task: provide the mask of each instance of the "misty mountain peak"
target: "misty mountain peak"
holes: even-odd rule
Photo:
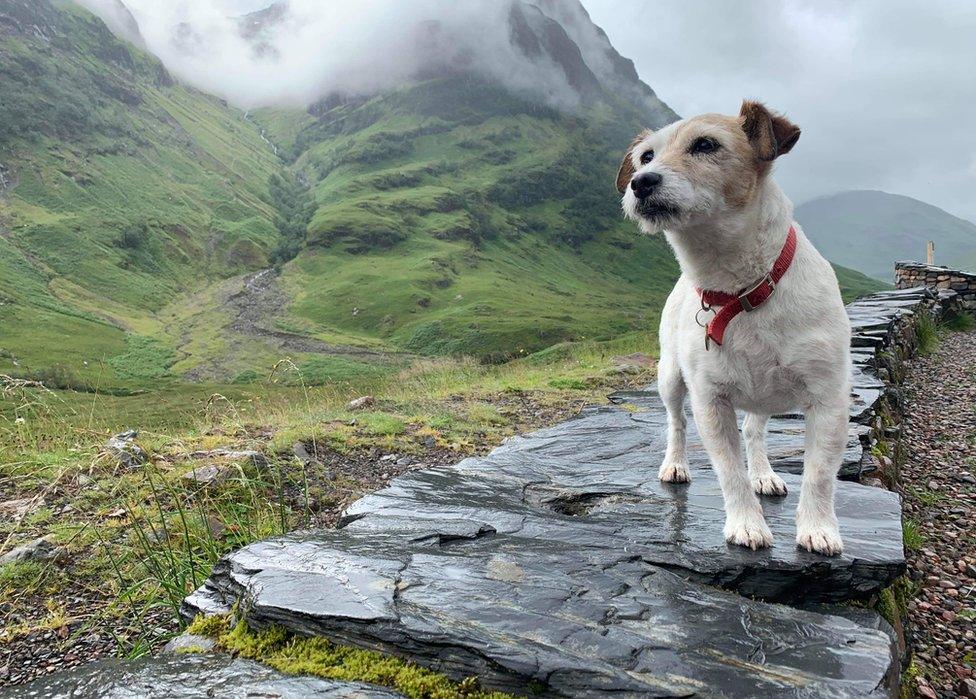
[[[626,102],[646,116],[647,124],[659,125],[677,117],[639,78],[632,63],[618,54],[603,31],[593,23],[579,0],[475,0],[463,3],[427,0],[407,4],[383,0],[364,9],[356,5],[340,6],[309,0],[281,0],[244,16],[227,17],[211,3],[164,5],[148,0],[79,0],[106,19],[117,16],[121,1],[152,52],[180,79],[245,107],[280,105],[308,106],[330,95],[370,95],[433,76],[472,73],[550,106],[572,111],[596,101]]]

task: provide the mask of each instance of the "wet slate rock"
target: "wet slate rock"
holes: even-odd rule
[[[795,549],[793,518],[800,478],[785,473],[790,495],[763,502],[777,545],[759,553],[727,545],[721,536],[724,516],[719,488],[694,431],[689,433],[693,473],[691,485],[663,484],[655,477],[664,439],[664,411],[653,391],[631,395],[628,405],[589,408],[573,420],[509,441],[485,457],[407,474],[349,507],[340,530],[301,533],[250,545],[224,558],[204,586],[185,601],[184,616],[225,611],[239,601],[250,624],[280,624],[293,631],[402,655],[457,677],[476,674],[491,686],[517,691],[537,681],[559,696],[624,691],[676,697],[697,691],[776,696],[865,695],[882,686],[895,663],[888,635],[843,619],[754,600],[832,601],[862,598],[889,584],[904,569],[898,497],[884,490],[839,482],[838,512],[848,551],[842,556],[827,558]]]
[[[804,426],[802,413],[774,416],[768,423],[766,445],[770,461],[775,471],[796,474],[802,473],[804,446]],[[859,424],[851,424],[849,428],[848,440],[838,475],[842,480],[857,480],[863,471],[863,443],[869,431],[866,426]],[[658,399],[656,391],[653,387],[642,391],[620,391],[608,396],[611,402],[618,405],[642,407],[647,410],[658,410]],[[861,412],[859,410],[852,411],[852,415]],[[879,394],[871,400],[876,400]]]
[[[773,549],[755,552],[727,545],[722,536],[724,513],[720,491],[693,425],[689,423],[690,485],[661,484],[655,474],[664,449],[666,415],[657,394],[651,390],[614,394],[611,405],[589,408],[565,423],[509,441],[485,457],[466,459],[456,466],[411,472],[350,506],[337,530],[298,533],[248,546],[220,560],[207,582],[184,602],[183,616],[226,612],[234,606],[255,626],[280,624],[294,632],[400,655],[458,678],[476,674],[488,686],[522,693],[532,686],[548,695],[735,696],[868,696],[893,694],[898,678],[898,651],[889,627],[872,611],[851,611],[835,602],[868,598],[905,571],[898,495],[842,480],[837,487],[837,510],[847,550],[830,559],[794,548],[794,515],[802,471],[803,425],[800,415],[779,416],[770,422],[769,457],[790,488],[788,496],[762,500],[776,542]],[[856,479],[862,470],[871,411],[888,389],[876,373],[875,348],[894,343],[899,320],[935,297],[925,289],[876,293],[848,307],[854,333],[851,423],[841,476]]]
[[[894,493],[853,483],[837,484],[837,510],[847,549],[843,555],[829,558],[796,550],[794,516],[801,478],[783,472],[790,494],[781,498],[764,498],[764,509],[777,543],[772,549],[756,552],[725,544],[722,534],[724,511],[720,490],[691,421],[689,425],[689,451],[693,481],[687,485],[662,484],[655,475],[664,446],[666,417],[657,395],[648,391],[625,408],[611,407],[588,408],[577,419],[511,440],[487,456],[465,460],[454,467],[417,471],[395,480],[389,487],[363,498],[348,508],[345,519],[349,528],[394,533],[405,541],[429,539],[455,520],[492,526],[491,547],[508,550],[601,549],[611,552],[626,550],[695,579],[763,599],[778,601],[806,600],[835,601],[865,598],[887,585],[904,570],[899,497]],[[801,443],[793,433],[789,448],[794,451]]]
[[[282,624],[297,633],[327,637],[337,642],[401,655],[458,678],[476,674],[486,687],[523,693],[532,685],[548,696],[601,696],[612,693],[628,696],[868,696],[883,692],[898,671],[887,634],[843,618],[759,602],[687,581],[669,571],[649,566],[637,555],[583,549],[546,554],[536,551],[500,551],[477,545],[493,538],[471,539],[471,546],[406,548],[381,533],[341,531],[256,543],[219,564],[210,583],[187,600],[189,609],[221,610],[232,600],[243,599],[249,624]]]
[[[396,699],[404,696],[388,689],[360,683],[336,681],[304,676],[289,676],[255,662],[223,656],[208,656],[188,654],[133,661],[107,660],[86,665],[78,669],[46,677],[24,686],[10,689],[3,696],[14,698],[75,699],[143,699],[200,698],[279,697],[283,699]]]

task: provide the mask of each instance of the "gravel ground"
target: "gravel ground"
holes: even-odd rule
[[[945,334],[937,351],[913,360],[905,386],[905,420],[903,428],[903,445],[907,459],[901,470],[905,522],[921,535],[908,552],[909,574],[920,590],[909,604],[911,642],[922,673],[917,687],[920,697],[976,697],[976,331]]]

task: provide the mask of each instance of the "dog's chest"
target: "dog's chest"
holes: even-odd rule
[[[764,344],[755,348],[724,346],[710,349],[703,358],[702,373],[718,392],[729,397],[738,409],[772,413],[792,410],[801,402],[808,389],[807,379],[801,368],[787,363],[777,348]]]

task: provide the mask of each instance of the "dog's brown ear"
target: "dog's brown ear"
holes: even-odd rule
[[[634,173],[634,167],[632,159],[633,148],[653,132],[650,130],[644,130],[636,136],[628,148],[624,156],[617,174],[616,182],[616,186],[619,193],[623,194],[626,190]]]
[[[769,162],[779,156],[789,152],[799,139],[801,132],[799,128],[783,116],[772,113],[762,104],[758,102],[745,100],[742,104],[740,113],[743,129],[755,151],[759,160]]]

